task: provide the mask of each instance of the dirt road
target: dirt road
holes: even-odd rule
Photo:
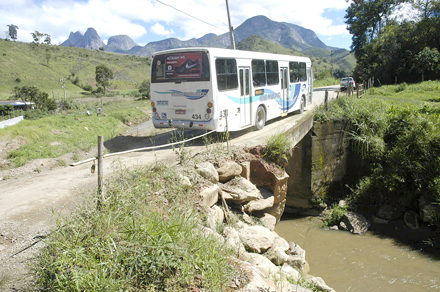
[[[28,263],[42,245],[40,239],[48,234],[55,225],[56,214],[67,214],[82,202],[85,197],[93,193],[97,185],[97,174],[92,174],[90,170],[93,161],[73,167],[69,166],[45,169],[44,164],[52,165],[42,160],[43,165],[40,169],[40,173],[24,170],[22,175],[0,180],[0,291],[27,291],[26,286],[31,280],[28,268]],[[105,142],[105,148],[111,152],[115,152],[157,145],[162,145],[182,138],[173,131],[167,132],[154,130],[149,123],[141,126],[124,135]],[[264,129],[260,131],[247,130],[231,135],[231,145],[237,146],[254,145],[262,144],[271,136],[278,132],[285,131],[310,114],[313,107],[322,101],[324,95],[320,93],[314,95],[314,105],[308,107],[307,111],[300,115],[293,115],[268,123]],[[114,156],[104,159],[104,176],[117,175],[118,170],[151,164],[159,160],[164,161],[175,162],[177,157],[172,148],[168,148],[152,151],[136,152],[119,156]],[[186,146],[189,151],[194,154],[205,148],[203,140],[199,139]],[[196,136],[203,132],[187,131],[184,137]],[[1,172],[0,177],[7,177],[7,173]],[[96,152],[92,152],[91,157],[96,156]],[[8,284],[1,286],[2,280]]]

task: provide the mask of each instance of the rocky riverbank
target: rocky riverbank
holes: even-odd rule
[[[206,226],[201,227],[204,233],[213,235],[230,248],[236,251],[236,262],[240,270],[248,281],[243,287],[238,282],[235,289],[239,291],[335,291],[327,285],[323,279],[308,274],[309,266],[306,260],[306,251],[294,242],[288,242],[273,231],[282,216],[285,207],[288,175],[283,171],[257,158],[249,158],[236,161],[224,161],[219,163],[203,162],[196,165],[196,170],[206,181],[200,192],[206,214]],[[183,176],[182,181],[190,182]]]

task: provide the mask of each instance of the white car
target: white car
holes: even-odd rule
[[[343,91],[347,89],[349,83],[353,84],[352,85],[352,89],[355,90],[356,88],[356,84],[353,78],[351,77],[345,77],[344,79],[343,77],[340,83],[340,90]]]

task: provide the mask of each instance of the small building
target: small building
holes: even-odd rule
[[[14,108],[14,110],[20,110],[18,109],[24,110],[29,109],[33,109],[35,108],[35,104],[34,102],[20,101],[22,100],[17,100],[15,101],[0,101],[0,106],[5,105],[12,105]]]

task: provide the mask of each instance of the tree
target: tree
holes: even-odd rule
[[[109,68],[104,65],[98,65],[97,67],[96,65],[95,75],[96,83],[103,87],[104,89],[104,96],[106,92],[106,87],[110,85],[110,80],[114,79],[113,78],[113,73]]]
[[[12,92],[14,99],[19,99],[25,102],[31,102],[35,103],[36,108],[42,110],[55,110],[57,107],[55,102],[51,99],[49,97],[48,93],[40,91],[37,87],[33,86],[25,86],[21,87],[15,86]]]
[[[34,42],[39,43],[41,38],[45,35],[44,34],[36,30],[35,32],[31,33],[30,33],[34,40]]]
[[[45,37],[44,42],[45,43],[48,45],[52,44],[51,43],[51,36],[48,34],[44,34]]]
[[[143,99],[149,99],[150,97],[150,82],[146,80],[144,80],[140,85],[138,89],[141,94]]]
[[[435,48],[431,49],[431,48],[426,47],[418,53],[415,58],[416,60],[415,67],[418,68],[422,75],[422,83],[424,80],[424,75],[425,71],[436,71],[438,64],[440,60],[440,55],[439,51]]]
[[[17,26],[13,24],[9,25],[7,25],[9,28],[9,35],[11,39],[15,41],[17,38],[17,30],[19,29],[18,26]]]

